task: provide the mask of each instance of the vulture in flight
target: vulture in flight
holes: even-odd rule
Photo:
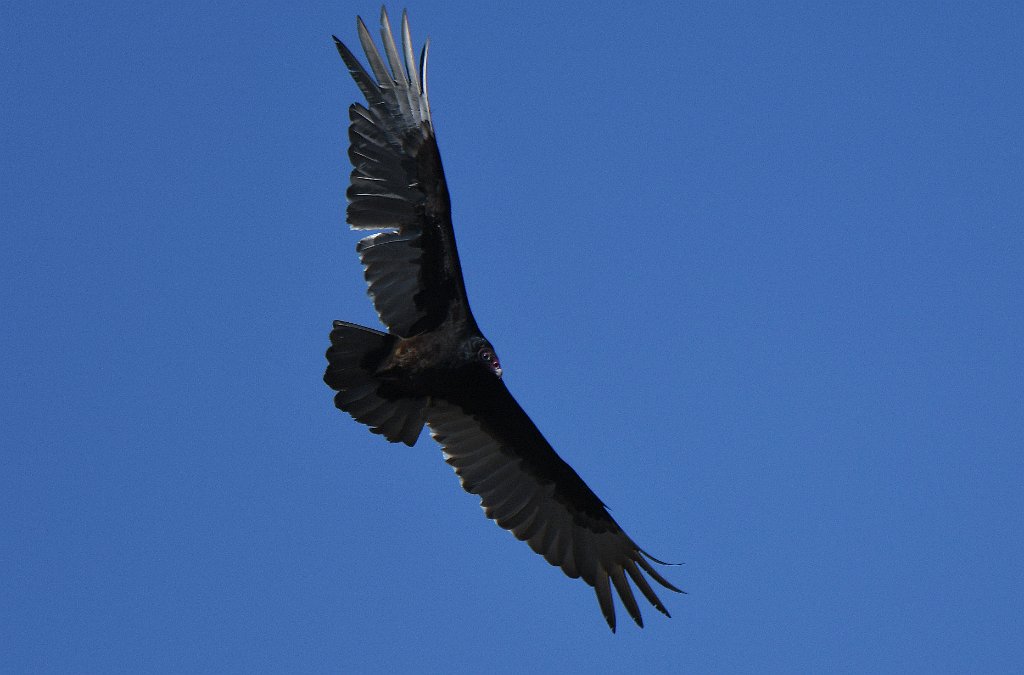
[[[646,577],[670,590],[681,592],[654,569],[650,557],[625,533],[580,476],[556,453],[505,386],[495,349],[478,327],[469,307],[453,231],[449,197],[429,108],[426,67],[429,40],[415,63],[407,18],[403,12],[400,46],[395,40],[385,10],[381,14],[382,57],[361,18],[357,20],[359,38],[369,64],[369,72],[346,45],[334,38],[339,53],[367,102],[351,104],[348,154],[353,166],[346,218],[353,229],[375,231],[358,242],[357,249],[375,308],[387,332],[335,320],[324,381],[336,392],[335,405],[391,442],[414,445],[426,424],[467,492],[478,496],[485,514],[571,578],[581,578],[595,590],[600,609],[613,632],[616,626],[612,587],[632,619],[642,627],[641,614],[630,583],[660,612],[670,615]]]

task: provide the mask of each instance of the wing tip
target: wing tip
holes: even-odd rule
[[[686,564],[681,562],[679,563],[666,562],[657,558],[644,549],[637,548],[638,552],[650,560],[658,564],[665,566],[680,566]]]
[[[685,592],[675,586],[668,581],[651,566],[647,559],[648,558],[658,564],[669,566],[676,566],[682,563],[665,563],[651,556],[641,549],[637,548],[637,553],[640,553],[634,559],[647,574],[662,586],[670,590],[678,593],[685,594]]]

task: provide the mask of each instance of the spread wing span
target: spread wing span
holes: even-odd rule
[[[388,63],[383,60],[361,18],[357,22],[359,37],[367,56],[372,76],[338,37],[334,37],[337,49],[368,103],[350,105],[349,157],[353,165],[346,218],[354,230],[383,230],[362,239],[357,246],[376,312],[392,334],[408,337],[433,330],[443,323],[453,311],[469,312],[452,226],[449,196],[434,133],[426,87],[427,44],[422,50],[418,69],[413,56],[407,17],[403,12],[401,53],[396,45],[386,13],[382,12],[381,36]]]
[[[548,443],[502,382],[502,369],[493,346],[480,331],[469,309],[452,227],[449,197],[434,132],[426,88],[426,45],[416,65],[406,16],[403,12],[400,49],[385,12],[381,11],[382,58],[361,18],[356,25],[369,70],[335,37],[338,50],[367,101],[350,106],[349,156],[353,165],[346,217],[354,230],[376,230],[357,244],[373,304],[388,333],[337,320],[334,324],[324,380],[336,392],[335,405],[391,442],[415,443],[426,423],[458,475],[465,490],[479,497],[486,515],[572,578],[581,578],[594,589],[602,612],[613,632],[616,624],[613,596],[617,594],[632,620],[643,625],[634,589],[662,613],[669,614],[650,583],[681,593],[654,569],[651,558],[616,523],[598,497]]]

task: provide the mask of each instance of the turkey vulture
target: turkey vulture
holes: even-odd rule
[[[357,246],[371,298],[387,333],[341,321],[334,321],[324,380],[336,392],[335,405],[389,441],[414,445],[425,423],[467,492],[478,495],[485,514],[571,578],[581,578],[594,588],[603,615],[614,633],[616,624],[612,585],[632,619],[642,628],[641,613],[626,576],[655,608],[669,615],[643,573],[665,588],[681,593],[651,566],[651,558],[622,530],[593,491],[551,447],[502,382],[502,368],[491,343],[483,336],[470,310],[453,233],[449,197],[429,108],[426,66],[429,42],[422,47],[418,67],[414,59],[407,17],[403,12],[401,50],[394,40],[386,12],[382,8],[381,33],[386,60],[382,58],[361,18],[356,19],[359,38],[369,63],[370,73],[336,36],[336,47],[368,104],[351,104],[348,154],[353,166],[348,194],[347,220],[353,229],[378,231],[360,240]]]

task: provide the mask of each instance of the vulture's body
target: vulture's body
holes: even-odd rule
[[[431,120],[426,83],[426,45],[416,67],[407,20],[403,14],[401,50],[394,40],[386,13],[382,13],[382,36],[386,61],[381,57],[361,19],[357,23],[372,75],[337,37],[336,46],[368,103],[350,106],[349,156],[353,164],[347,218],[353,229],[378,230],[357,244],[372,300],[387,333],[339,321],[334,322],[324,382],[337,391],[335,405],[390,441],[413,445],[426,424],[468,492],[479,495],[485,514],[566,573],[593,586],[608,625],[615,630],[613,586],[633,620],[643,625],[627,576],[650,603],[668,615],[643,573],[670,590],[679,591],[654,570],[643,551],[625,534],[583,480],[555,452],[501,381],[502,369],[493,348],[475,323],[466,295],[452,227],[449,197]]]

